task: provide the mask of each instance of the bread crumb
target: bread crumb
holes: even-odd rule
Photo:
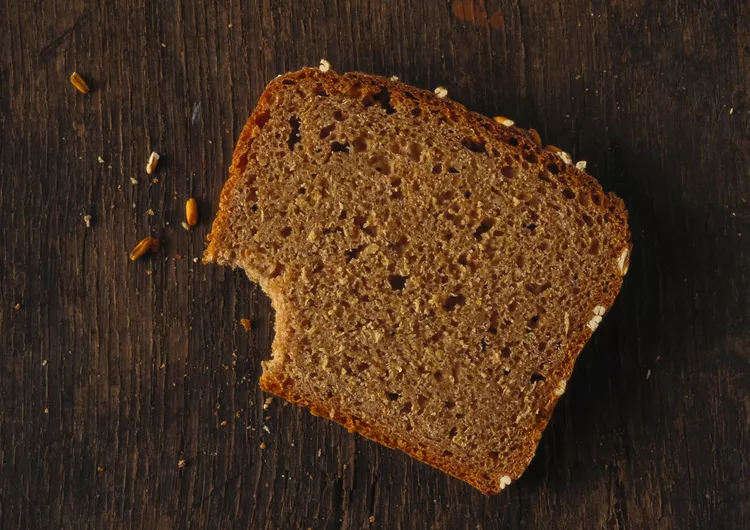
[[[46,359],[42,361],[42,366],[46,366],[48,363],[48,362]]]
[[[396,82],[400,80],[399,79],[397,76],[394,75],[390,77],[390,79],[392,82]]]
[[[100,156],[98,156],[97,159],[100,164],[104,164],[105,162],[105,160]]]
[[[98,466],[97,469],[97,471],[101,473],[102,472],[104,472],[106,468],[103,466]]]
[[[44,410],[44,414],[49,414],[49,408],[45,408]]]
[[[251,331],[252,327],[252,321],[248,319],[244,318],[240,319],[241,326],[245,329],[246,333],[247,332]]]
[[[583,160],[579,161],[575,164],[576,169],[580,170],[581,171],[585,171],[587,167],[587,162]]]
[[[265,425],[264,424],[263,429],[266,433],[271,434],[271,432],[267,425]]]
[[[15,310],[21,310],[22,307],[20,303],[16,303],[14,307]]]
[[[329,71],[330,69],[330,63],[325,59],[321,59],[319,67],[319,70],[324,73]]]
[[[226,426],[228,423],[228,421],[226,420],[224,420],[220,422],[220,426]]]
[[[84,215],[83,219],[86,227],[89,228],[91,227],[91,223],[92,217],[91,215]]]
[[[438,98],[444,98],[448,95],[448,91],[445,87],[441,86],[438,86],[434,91]]]
[[[146,213],[150,216],[154,216],[155,214],[154,210],[152,209],[148,209]]]
[[[568,382],[564,379],[559,382],[559,383],[557,387],[553,390],[554,395],[558,396],[558,397],[563,395],[566,389],[567,383]]]
[[[571,156],[567,153],[561,150],[557,152],[557,155],[567,164],[572,164],[572,160]]]
[[[136,178],[132,177],[130,179],[131,184],[136,185],[138,184],[138,180]]]
[[[587,323],[587,327],[593,331],[595,331],[598,327],[602,320],[602,317],[598,315],[594,315],[591,320]]]
[[[648,380],[649,379],[651,374],[651,370],[649,369],[648,368],[646,375],[646,380]]]
[[[262,442],[260,445],[260,449],[266,449],[267,446],[265,442]]]
[[[190,231],[191,227],[190,226],[186,221],[182,221],[181,224],[181,225],[186,231]]]
[[[375,522],[375,518],[374,515],[372,515],[369,517],[369,521],[370,523],[374,523]]]
[[[731,109],[730,107],[729,114],[730,115],[732,115],[734,111],[734,110],[733,106]]]
[[[178,468],[184,468],[186,465],[186,461],[184,459],[180,459],[178,462]]]
[[[149,175],[155,172],[159,162],[160,156],[157,152],[153,151],[150,155],[146,166],[146,170]]]
[[[595,315],[604,316],[604,315],[606,312],[606,307],[599,305],[595,307],[593,311]]]
[[[509,476],[505,476],[501,477],[499,486],[500,486],[501,491],[502,490],[507,486],[511,484],[511,480]]]

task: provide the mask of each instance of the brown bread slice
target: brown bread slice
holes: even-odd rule
[[[470,483],[486,494],[496,493],[522,474],[533,456],[543,430],[571,374],[576,357],[615,298],[627,268],[630,243],[624,204],[615,195],[605,195],[596,180],[535,143],[535,135],[470,112],[449,99],[377,76],[305,69],[278,77],[270,83],[240,136],[204,261],[243,268],[270,295],[277,314],[272,359],[264,364],[261,387],[390,447],[394,447]]]

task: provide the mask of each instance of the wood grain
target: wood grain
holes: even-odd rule
[[[0,4],[0,342],[0,528],[382,528],[386,529],[565,528],[746,528],[750,526],[750,209],[750,4],[735,1],[697,2],[494,0],[478,2],[368,0],[148,1],[14,1]],[[393,75],[420,87],[446,86],[453,98],[482,113],[506,115],[588,163],[588,170],[627,201],[636,246],[623,292],[584,353],[527,474],[498,497],[487,498],[458,481],[275,399],[267,405],[257,385],[261,361],[270,355],[274,318],[267,298],[240,273],[193,262],[202,251],[236,139],[266,82],[279,73],[318,63],[323,56],[337,69]],[[127,253],[148,234],[163,240],[161,251],[133,264]],[[189,232],[181,228],[186,198],[198,197],[201,222]],[[76,69],[93,89],[83,97],[67,81]],[[162,155],[155,181],[145,173],[145,163],[152,149]],[[243,317],[254,321],[249,334],[239,323]]]

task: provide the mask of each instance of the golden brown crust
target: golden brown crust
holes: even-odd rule
[[[309,68],[286,74],[270,82],[243,130],[234,153],[229,178],[222,192],[219,211],[209,237],[210,243],[204,255],[204,262],[213,262],[237,267],[238,257],[224,252],[232,232],[226,212],[230,209],[234,187],[240,185],[242,175],[247,165],[252,143],[260,131],[258,123],[264,119],[281,91],[285,89],[284,82],[311,79],[321,83],[328,92],[343,92],[355,84],[361,84],[364,90],[375,90],[386,87],[394,100],[418,100],[422,106],[469,125],[479,134],[499,140],[526,153],[532,153],[558,180],[576,192],[591,195],[593,202],[619,227],[620,240],[611,243],[611,248],[619,249],[630,248],[630,233],[627,227],[627,212],[623,202],[613,194],[605,194],[596,179],[570,164],[566,164],[557,154],[538,145],[534,133],[513,126],[507,127],[491,119],[469,111],[462,105],[446,98],[440,98],[431,92],[408,86],[380,77],[357,73],[338,74]],[[467,482],[486,494],[497,494],[505,485],[501,477],[491,477],[468,472],[457,465],[455,461],[428,447],[419,447],[410,441],[394,435],[385,427],[366,422],[340,404],[336,406],[311,399],[298,390],[292,380],[279,380],[275,374],[263,373],[260,386],[265,390],[307,407],[315,414],[331,419],[343,425],[352,432],[357,432],[386,446],[399,449],[416,458]],[[538,442],[563,391],[551,389],[545,404],[536,415],[531,435],[521,452],[521,456],[506,475],[514,480],[521,475],[533,456]],[[564,361],[556,374],[565,382],[569,379],[577,356],[594,331],[585,326],[581,329],[574,331],[565,345]],[[622,275],[616,275],[606,291],[591,292],[591,303],[609,310],[622,284]],[[267,281],[259,272],[247,270],[249,276],[266,288]],[[277,307],[278,319],[284,319],[283,309]],[[611,256],[612,267],[617,267],[617,256]],[[269,292],[276,304],[281,302],[273,292]]]

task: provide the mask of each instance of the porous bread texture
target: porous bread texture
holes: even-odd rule
[[[487,494],[495,494],[521,475],[533,456],[540,437],[572,371],[577,356],[621,287],[630,248],[626,209],[619,198],[604,193],[596,180],[535,143],[533,135],[471,112],[447,98],[380,77],[305,69],[278,77],[268,85],[239,139],[204,261],[241,268],[270,295],[277,316],[271,360],[264,363],[261,387],[387,446],[397,448],[467,482]]]

